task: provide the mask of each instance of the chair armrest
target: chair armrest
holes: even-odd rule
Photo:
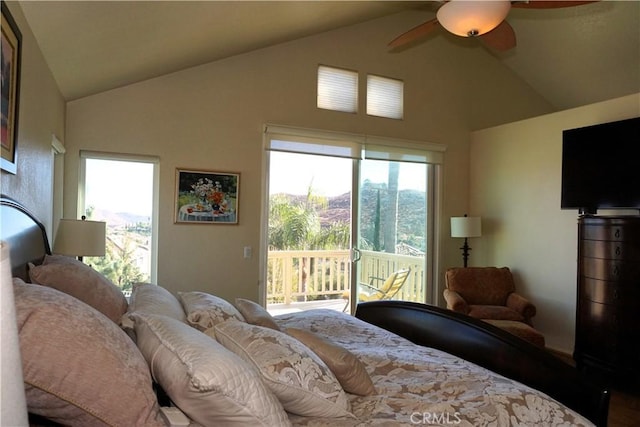
[[[360,288],[366,288],[365,291],[366,292],[376,292],[382,294],[384,293],[379,289],[376,287],[366,283],[362,282],[360,282],[359,285]]]
[[[443,294],[445,299],[447,303],[447,308],[451,310],[465,314],[468,314],[469,309],[468,305],[462,296],[458,293],[449,289],[445,289]]]
[[[528,300],[524,297],[514,292],[512,292],[508,297],[506,303],[507,307],[511,308],[519,313],[523,315],[527,323],[530,323],[530,319],[535,316],[536,312],[536,307]]]

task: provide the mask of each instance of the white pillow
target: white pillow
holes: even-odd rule
[[[245,320],[238,310],[229,302],[219,297],[203,292],[194,291],[190,292],[179,292],[178,295],[186,314],[187,320],[192,326],[202,331],[212,327],[218,323],[233,319],[243,321]]]
[[[255,425],[267,427],[291,425],[279,401],[264,384],[255,369],[211,338],[186,324],[171,318],[159,315],[133,313],[138,346],[150,367],[154,378],[162,387],[171,399],[186,415],[199,424],[208,425],[240,426]]]
[[[223,345],[257,368],[265,382],[278,398],[287,411],[298,415],[314,417],[353,417],[346,394],[334,375],[318,356],[297,340],[281,332],[268,328],[237,321],[228,321],[217,325],[204,333],[216,338]]]

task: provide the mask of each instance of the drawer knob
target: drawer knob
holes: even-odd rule
[[[614,234],[615,237],[618,238],[620,237],[621,233],[620,229],[618,228],[616,228]]]

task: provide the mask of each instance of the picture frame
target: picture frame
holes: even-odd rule
[[[1,150],[0,165],[1,169],[13,174],[17,173],[18,114],[19,110],[20,80],[20,70],[22,54],[22,35],[11,14],[5,2],[2,2],[1,7],[2,18],[1,23],[1,74],[2,78],[1,87],[1,133],[0,140]]]
[[[175,210],[175,224],[215,224],[238,225],[239,204],[240,174],[236,173],[176,168]]]

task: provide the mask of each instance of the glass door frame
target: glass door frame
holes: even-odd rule
[[[426,190],[427,219],[426,224],[425,274],[423,281],[426,299],[423,303],[437,304],[436,285],[439,273],[440,245],[440,233],[442,197],[442,172],[443,154],[446,149],[445,145],[422,142],[407,141],[390,138],[370,137],[365,135],[265,124],[263,136],[264,152],[263,158],[262,209],[260,256],[259,303],[266,307],[266,285],[268,254],[269,189],[270,169],[269,160],[272,140],[276,141],[280,135],[295,141],[315,143],[316,138],[319,144],[329,141],[345,141],[352,146],[360,144],[362,151],[369,139],[373,147],[380,148],[380,144],[387,145],[397,153],[402,153],[406,150],[407,159],[423,156],[427,159],[436,159],[436,161],[426,161],[428,171],[424,179],[429,181]],[[360,183],[360,157],[352,158],[352,179],[351,234],[352,248],[358,240]],[[351,297],[349,303],[351,313],[355,313],[357,288],[358,272],[353,261],[354,252],[352,249],[352,258],[350,280]]]
[[[425,191],[425,237],[424,276],[422,282],[424,289],[425,300],[418,302],[430,304],[436,304],[438,299],[435,293],[438,274],[435,269],[438,265],[439,253],[439,235],[437,230],[439,230],[441,182],[441,166],[434,164],[425,164],[426,170],[424,177],[426,182]],[[353,161],[352,204],[351,238],[352,244],[351,293],[349,303],[350,313],[354,313],[358,302],[358,284],[361,280],[360,248],[358,246],[360,235],[361,207],[360,203],[361,179],[361,158]]]

